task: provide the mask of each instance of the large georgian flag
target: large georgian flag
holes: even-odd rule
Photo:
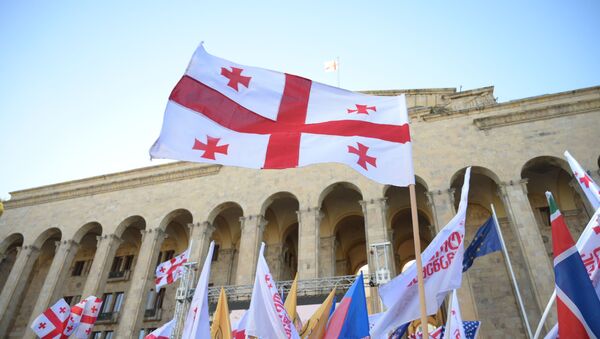
[[[150,150],[151,157],[220,164],[252,168],[283,169],[318,163],[335,162],[346,164],[368,177],[380,183],[404,186],[414,183],[411,143],[405,96],[372,96],[353,92],[318,83],[298,76],[242,65],[210,55],[201,44],[194,54],[185,74],[173,90],[169,98],[160,135]]]
[[[456,214],[450,221],[436,236],[421,255],[423,262],[423,276],[426,299],[426,310],[428,315],[435,314],[449,291],[457,289],[461,286],[464,251],[464,243],[466,212],[468,203],[469,184],[471,168],[468,167],[465,174],[459,206]],[[416,265],[411,265],[407,270],[379,288],[380,297],[387,309],[371,331],[371,338],[387,338],[389,333],[399,326],[416,319],[420,318],[420,309]]]
[[[567,159],[574,176],[577,181],[594,209],[600,208],[600,188],[580,165],[575,158],[573,158],[569,152],[565,150],[564,155]]]
[[[558,326],[559,338],[600,338],[600,323],[597,318],[600,313],[600,301],[590,280],[580,254],[573,240],[562,215],[551,193],[546,191],[546,194],[551,215],[552,239],[554,262],[555,280],[557,296]]]

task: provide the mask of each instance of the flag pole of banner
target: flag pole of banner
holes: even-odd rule
[[[500,240],[502,251],[504,255],[505,263],[510,273],[512,282],[519,305],[520,311],[522,315],[528,334],[528,338],[532,338],[533,336],[527,315],[522,298],[520,293],[520,289],[517,282],[510,259],[503,237],[499,224],[495,210],[494,205],[491,203],[491,207],[497,234]]]

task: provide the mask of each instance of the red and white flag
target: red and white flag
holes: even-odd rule
[[[194,54],[186,72],[171,93],[165,112],[161,134],[150,150],[151,157],[220,164],[243,167],[277,169],[298,167],[312,164],[336,162],[349,165],[360,173],[380,183],[404,186],[414,183],[411,142],[405,96],[372,96],[349,91],[319,83],[297,76],[238,64],[210,55],[200,45]]]
[[[180,254],[164,262],[157,266],[156,270],[156,274],[155,283],[157,293],[161,288],[161,287],[172,283],[179,279],[182,275],[184,271],[183,265],[188,262],[189,258],[189,247],[187,250]]]
[[[176,322],[176,319],[172,319],[172,320],[166,323],[149,334],[144,337],[144,339],[170,339],[171,337],[172,332]]]
[[[426,310],[428,315],[435,314],[449,291],[460,288],[462,280],[462,268],[464,253],[464,243],[466,212],[468,203],[469,184],[471,168],[468,167],[465,174],[459,206],[456,214],[450,221],[436,236],[424,251],[421,256],[423,264],[423,275],[426,300]],[[379,287],[380,296],[387,309],[371,331],[371,338],[387,338],[388,334],[399,326],[420,317],[420,307],[416,265],[411,265],[405,272],[397,276],[388,283]]]
[[[600,188],[587,173],[576,160],[572,157],[568,151],[564,151],[564,155],[567,159],[572,171],[575,178],[579,184],[592,206],[594,210],[600,208]]]
[[[264,250],[265,244],[262,242],[258,258],[255,280],[249,308],[247,312],[248,316],[246,328],[246,335],[261,338],[278,338],[283,339],[300,338],[291,319],[287,313],[281,296],[277,288],[276,283],[271,274],[264,256]]]
[[[101,308],[103,300],[94,296],[90,296],[86,298],[86,301],[80,321],[73,334],[75,338],[82,339],[88,338],[90,334],[95,323]]]
[[[324,68],[325,72],[334,72],[338,71],[338,61],[336,60],[332,60],[324,62]]]
[[[63,332],[65,338],[70,336],[75,330],[78,326],[80,322],[84,309],[86,302],[87,304],[87,299],[83,299],[75,305],[71,307],[70,311],[70,315],[65,328]]]
[[[447,338],[458,339],[466,339],[462,318],[458,301],[456,289],[452,292],[451,299],[450,314],[448,317],[446,325],[446,334],[443,336]]]
[[[56,302],[56,303],[46,310],[36,318],[31,325],[31,328],[37,336],[43,339],[58,339],[62,337],[65,328],[70,314],[70,305],[62,298]]]
[[[247,326],[248,312],[249,311],[245,311],[243,315],[236,325],[234,327],[232,330],[232,338],[235,339],[245,339],[246,337],[245,331]]]
[[[210,322],[208,310],[208,286],[214,247],[214,241],[211,241],[209,248],[194,294],[187,316],[184,323],[184,328],[182,336],[183,339],[195,339],[210,338]]]

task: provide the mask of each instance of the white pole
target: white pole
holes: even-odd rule
[[[510,273],[513,285],[517,298],[522,316],[527,329],[528,334],[528,338],[533,338],[532,333],[522,298],[520,292],[517,281],[515,277],[514,273],[510,259],[502,234],[496,214],[495,209],[493,204],[491,204],[492,211],[496,229],[501,243],[502,249],[505,259],[505,263]]]
[[[535,333],[534,338],[535,339],[539,338],[545,322],[552,308],[554,302],[556,298],[556,291],[555,289],[547,305],[541,318]]]

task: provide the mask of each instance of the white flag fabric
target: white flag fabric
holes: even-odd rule
[[[76,305],[72,306],[70,310],[70,315],[63,333],[66,337],[70,336],[76,329],[79,325],[81,320],[87,299],[84,299],[79,301]]]
[[[171,320],[147,335],[146,335],[144,339],[170,339],[174,327],[176,323],[176,319]]]
[[[184,325],[184,330],[182,334],[182,339],[193,339],[210,338],[210,325],[208,309],[208,285],[214,248],[214,241],[211,241],[210,245],[194,294]]]
[[[306,166],[311,164],[336,162],[346,164],[365,176],[380,183],[398,186],[407,186],[414,183],[411,142],[405,96],[373,96],[349,91],[319,83],[298,76],[242,65],[209,54],[200,45],[194,54],[186,72],[170,95],[165,112],[162,129],[159,137],[150,150],[151,157],[254,168],[282,169]]]
[[[164,262],[157,266],[155,273],[156,278],[155,279],[156,292],[159,292],[161,287],[172,283],[179,279],[182,275],[184,271],[183,265],[188,262],[189,256],[189,247],[187,250],[180,254]]]
[[[247,321],[245,334],[249,336],[274,339],[279,338],[283,339],[300,338],[292,321],[286,312],[283,301],[276,287],[276,283],[271,274],[263,254],[265,245],[263,242],[259,253],[253,290],[249,309],[247,312],[248,317]]]
[[[457,295],[457,291],[455,289],[452,293],[451,298],[450,315],[449,313],[446,325],[446,330],[444,336],[445,338],[460,339],[466,339],[462,318],[458,301]]]
[[[46,310],[36,318],[31,325],[31,328],[37,336],[43,339],[58,339],[62,337],[64,328],[68,318],[70,315],[70,305],[62,298],[56,302],[56,303]]]
[[[234,327],[232,330],[232,337],[235,339],[245,339],[246,337],[245,331],[247,326],[248,320],[248,311],[246,310],[243,315],[238,322]]]
[[[567,150],[563,153],[567,160],[575,178],[579,184],[592,206],[594,210],[600,208],[600,188],[587,173],[575,159],[571,155]]]
[[[444,228],[440,231],[421,255],[423,262],[423,271],[426,300],[426,310],[428,315],[435,314],[449,291],[460,288],[462,280],[462,268],[464,252],[464,242],[466,211],[468,202],[469,184],[471,168],[466,169],[459,206],[456,214]],[[411,265],[407,270],[379,288],[380,297],[388,309],[376,324],[371,333],[371,338],[387,338],[388,333],[397,327],[420,317],[420,309],[416,265]]]
[[[581,256],[583,262],[597,294],[600,299],[600,208],[598,208],[586,226],[583,232],[577,241],[576,246]],[[545,339],[558,338],[558,327],[556,324],[549,333],[545,337]]]
[[[332,60],[324,62],[324,68],[325,72],[334,72],[338,71],[338,64],[337,60]]]
[[[74,337],[80,339],[84,339],[88,338],[96,321],[102,305],[103,300],[94,296],[90,296],[85,299],[86,300],[82,315],[79,324],[76,328],[73,334]]]

